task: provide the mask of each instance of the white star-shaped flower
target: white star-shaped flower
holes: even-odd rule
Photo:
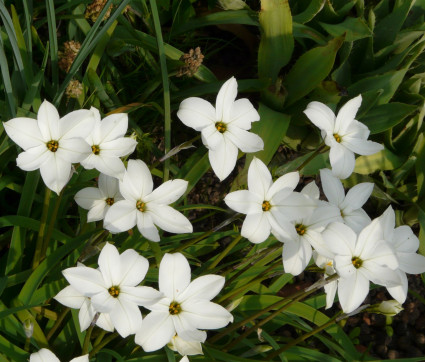
[[[399,264],[392,248],[383,238],[383,224],[381,220],[377,218],[364,228],[358,236],[351,228],[342,223],[336,222],[329,224],[323,232],[323,238],[329,247],[335,254],[334,258],[336,271],[340,277],[338,281],[338,295],[340,303],[344,312],[349,313],[355,310],[363,302],[367,295],[369,290],[369,281],[381,285],[389,287],[395,286],[400,283],[396,270]]]
[[[362,155],[371,155],[383,149],[383,145],[367,140],[370,132],[367,126],[355,119],[356,114],[362,102],[362,98],[360,94],[346,103],[340,110],[336,117],[334,113],[329,107],[322,103],[314,101],[308,104],[307,108],[304,112],[314,125],[320,129],[326,145],[330,146],[330,162],[333,174],[341,179],[349,177],[353,171],[355,166],[355,158],[354,153]]]
[[[292,172],[282,176],[274,182],[270,173],[266,165],[259,159],[254,157],[249,167],[248,174],[248,190],[241,190],[229,193],[224,200],[227,205],[234,210],[241,213],[247,214],[242,227],[241,235],[254,243],[260,243],[266,240],[271,231],[276,237],[286,235],[288,229],[293,227],[290,222],[292,220],[303,215],[308,210],[313,210],[316,203],[304,195],[293,191],[297,185],[299,180],[299,176],[298,172]]]
[[[202,355],[203,353],[202,349],[201,342],[195,341],[186,341],[176,334],[167,345],[170,349],[177,352],[181,355],[183,356],[192,355]]]
[[[104,223],[104,227],[114,233],[126,231],[132,228],[137,224],[138,229],[145,238],[154,241],[160,241],[158,230],[155,225],[166,231],[174,233],[191,233],[193,230],[191,223],[185,216],[168,205],[174,202],[182,196],[187,188],[188,182],[182,179],[170,180],[153,190],[153,182],[151,174],[148,168],[144,162],[140,160],[129,160],[127,170],[124,175],[123,180],[119,182],[120,191],[124,199],[113,204],[105,215]]]
[[[18,155],[17,166],[26,171],[31,171],[39,169],[44,182],[47,187],[59,194],[70,178],[71,172],[71,164],[81,162],[90,154],[91,150],[85,139],[93,129],[94,123],[94,113],[90,110],[81,110],[73,111],[60,119],[57,109],[52,104],[45,100],[40,107],[37,116],[37,120],[23,117],[14,118],[3,124],[8,136],[25,151]]]
[[[31,354],[29,362],[60,362],[60,361],[53,352],[45,348],[43,348],[36,352]],[[88,354],[85,355],[80,357],[73,358],[70,362],[89,362]]]
[[[118,333],[123,337],[133,334],[139,329],[142,322],[142,316],[138,306],[147,306],[155,303],[162,297],[162,293],[150,287],[142,286],[137,286],[144,278],[149,267],[147,259],[141,256],[134,249],[129,249],[125,251],[120,255],[116,247],[106,242],[98,258],[99,269],[76,267],[69,268],[63,271],[63,274],[72,287],[86,297],[90,297],[92,305],[97,312],[104,313],[108,313],[111,320]]]
[[[80,163],[87,169],[91,169],[95,168],[106,175],[117,178],[122,179],[125,171],[125,167],[120,157],[126,156],[132,153],[137,145],[137,141],[129,137],[124,137],[128,127],[128,115],[124,113],[118,113],[109,115],[102,120],[99,111],[93,107],[91,109],[95,116],[95,121],[93,131],[87,136],[86,140],[91,147],[92,153]]]
[[[165,295],[157,304],[146,307],[152,311],[144,318],[142,325],[135,338],[135,342],[143,347],[146,352],[158,350],[170,342],[176,334],[186,341],[199,342],[204,342],[206,338],[206,332],[201,330],[222,328],[234,320],[232,316],[224,307],[210,301],[218,294],[224,285],[224,277],[216,275],[205,275],[197,278],[191,282],[191,273],[190,266],[186,258],[180,253],[175,254],[165,254],[160,264],[159,271],[159,289]]]
[[[334,261],[328,258],[321,255],[315,251],[313,251],[313,257],[316,265],[320,268],[324,270],[325,277],[333,276],[336,272],[334,268]],[[326,295],[326,305],[325,309],[328,309],[332,307],[335,297],[337,290],[337,280],[333,280],[324,286],[324,288]]]
[[[98,188],[92,187],[88,187],[78,191],[74,198],[78,205],[84,209],[89,210],[87,217],[87,221],[90,222],[101,220],[104,218],[106,213],[114,203],[123,199],[123,198],[119,191],[118,179],[106,175],[101,173],[98,179]]]
[[[330,204],[334,205],[340,209],[342,221],[357,233],[358,233],[371,222],[370,218],[362,208],[370,196],[373,190],[374,184],[367,182],[358,184],[352,187],[345,196],[344,188],[340,180],[332,174],[332,172],[328,169],[321,169],[320,174],[323,191],[327,198]]]
[[[182,122],[187,126],[201,132],[204,145],[209,149],[209,158],[211,166],[220,181],[224,180],[232,171],[236,164],[238,152],[238,148],[247,153],[261,151],[264,147],[263,140],[257,135],[249,132],[252,122],[259,121],[260,117],[258,113],[249,100],[245,98],[241,99],[235,101],[237,94],[237,84],[236,80],[233,76],[223,84],[217,96],[215,109],[209,102],[197,97],[192,97],[184,100],[180,105],[177,115]]]

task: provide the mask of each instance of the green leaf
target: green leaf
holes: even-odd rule
[[[289,105],[293,103],[308,94],[322,82],[329,74],[332,69],[338,49],[343,45],[344,37],[339,37],[329,41],[326,46],[317,47],[310,50],[305,53],[298,59],[285,78],[283,84],[287,92],[287,96],[285,105]]]
[[[0,336],[0,352],[4,353],[6,356],[16,362],[26,362],[28,361],[29,353],[18,347],[12,343],[7,339],[1,335]]]
[[[379,170],[392,170],[399,167],[404,162],[404,158],[398,156],[393,153],[387,149],[381,151],[372,155],[366,156],[361,156],[356,159],[356,163],[354,171],[356,173],[367,175]]]
[[[293,16],[293,21],[302,24],[304,24],[312,20],[322,9],[324,5],[326,0],[311,0],[313,1],[309,1],[308,6],[304,11],[300,13]]]
[[[359,120],[367,126],[372,134],[380,133],[393,127],[399,123],[405,118],[419,108],[416,106],[402,103],[394,102],[380,105],[368,111],[366,115]]]
[[[319,23],[331,36],[335,37],[345,35],[344,41],[351,42],[372,36],[372,31],[364,21],[360,18],[347,17],[342,23],[336,24],[327,24],[320,22]]]

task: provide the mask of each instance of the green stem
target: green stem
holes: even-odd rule
[[[86,333],[83,345],[82,351],[82,355],[86,355],[88,353],[90,342],[90,338],[95,325],[95,323],[93,320],[89,328]],[[97,319],[99,315],[95,315],[94,319]]]
[[[49,243],[54,229],[56,218],[60,207],[61,201],[63,197],[64,192],[62,190],[55,202],[55,205],[50,217],[49,225],[48,226],[46,235],[44,239],[42,253],[42,255],[43,259],[46,254],[48,246]]]
[[[160,21],[157,6],[156,0],[150,0],[155,31],[156,35],[161,71],[163,87],[164,103],[164,117],[165,115],[164,131],[165,155],[169,152],[171,148],[171,111],[170,100],[169,81],[166,60],[163,40]],[[163,182],[167,181],[169,177],[170,159],[166,159],[164,165]]]
[[[102,330],[96,339],[93,345],[93,349],[94,348],[98,345],[100,344],[106,333],[106,331],[104,330]]]
[[[106,338],[100,343],[95,347],[93,349],[90,353],[89,356],[89,358],[91,358],[97,354],[100,350],[114,339],[119,336],[118,333],[113,333]]]
[[[161,248],[158,243],[159,242],[150,241],[149,239],[149,245],[152,250],[154,254],[157,265],[160,265],[160,263],[162,259],[162,252]]]
[[[45,232],[48,214],[49,208],[49,203],[51,194],[51,190],[46,187],[45,191],[45,195],[43,203],[43,208],[40,222],[40,226],[37,239],[36,244],[34,255],[32,268],[34,269],[40,264],[42,257],[43,243]]]
[[[242,237],[243,236],[239,235],[228,245],[224,251],[220,253],[216,259],[208,266],[207,270],[211,270],[215,268],[220,262],[236,245],[242,238]]]
[[[281,348],[275,351],[268,356],[264,361],[268,361],[277,356],[283,352],[312,336],[332,325],[336,322],[336,319],[340,316],[341,312],[338,312],[334,317],[324,324],[305,334],[293,340],[292,341]]]
[[[305,166],[321,152],[326,146],[323,142],[313,153],[310,157],[299,166],[295,169],[298,171],[302,170]]]
[[[70,310],[70,308],[66,307],[61,313],[58,317],[53,326],[49,331],[47,335],[46,336],[47,341],[49,341],[53,335],[59,327],[62,322]]]

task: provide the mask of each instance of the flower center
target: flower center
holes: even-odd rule
[[[295,227],[298,234],[302,236],[303,235],[305,234],[307,227],[302,224],[296,224]]]
[[[363,262],[359,257],[354,257],[351,259],[353,266],[357,269],[358,269],[362,266]]]
[[[51,140],[46,143],[47,148],[52,152],[56,152],[57,151],[59,146],[59,142],[55,140]]]
[[[224,133],[227,129],[227,128],[226,124],[220,121],[221,122],[216,122],[215,125],[216,129],[221,133]]]
[[[336,142],[341,143],[342,140],[340,136],[336,133],[333,134],[333,135],[336,141]]]
[[[147,211],[146,210],[146,205],[143,201],[139,200],[136,203],[136,208],[141,212]]]
[[[93,145],[91,146],[92,150],[92,153],[96,155],[99,155],[100,151],[100,147],[97,145]]]
[[[169,312],[171,315],[175,315],[179,314],[182,310],[180,304],[177,302],[173,301],[172,303],[171,301],[169,308]]]
[[[118,286],[111,286],[108,290],[109,294],[114,298],[117,298],[119,296],[120,292],[120,290]]]
[[[106,204],[110,206],[114,204],[114,198],[108,198],[105,200]]]
[[[270,205],[269,201],[263,201],[262,206],[262,210],[265,211],[269,211],[271,209],[271,205]]]

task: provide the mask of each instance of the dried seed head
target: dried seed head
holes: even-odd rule
[[[91,4],[87,6],[85,14],[85,18],[90,18],[92,22],[95,22],[99,16],[105,5],[107,1],[108,0],[94,0]],[[108,19],[111,13],[112,9],[113,6],[111,5],[105,15],[103,19],[104,20]]]
[[[64,43],[64,51],[58,53],[59,57],[58,65],[63,71],[68,72],[76,56],[80,49],[81,45],[80,43],[72,40]]]
[[[77,80],[73,79],[75,80],[71,80],[66,89],[65,93],[68,98],[73,98],[77,99],[82,93],[83,91],[83,87],[81,83]]]
[[[180,60],[184,62],[185,64],[178,70],[177,77],[180,77],[186,75],[189,77],[193,77],[193,76],[201,65],[203,61],[204,57],[204,56],[201,52],[200,47],[198,47],[194,49],[190,49],[189,53],[186,53],[181,56]]]

